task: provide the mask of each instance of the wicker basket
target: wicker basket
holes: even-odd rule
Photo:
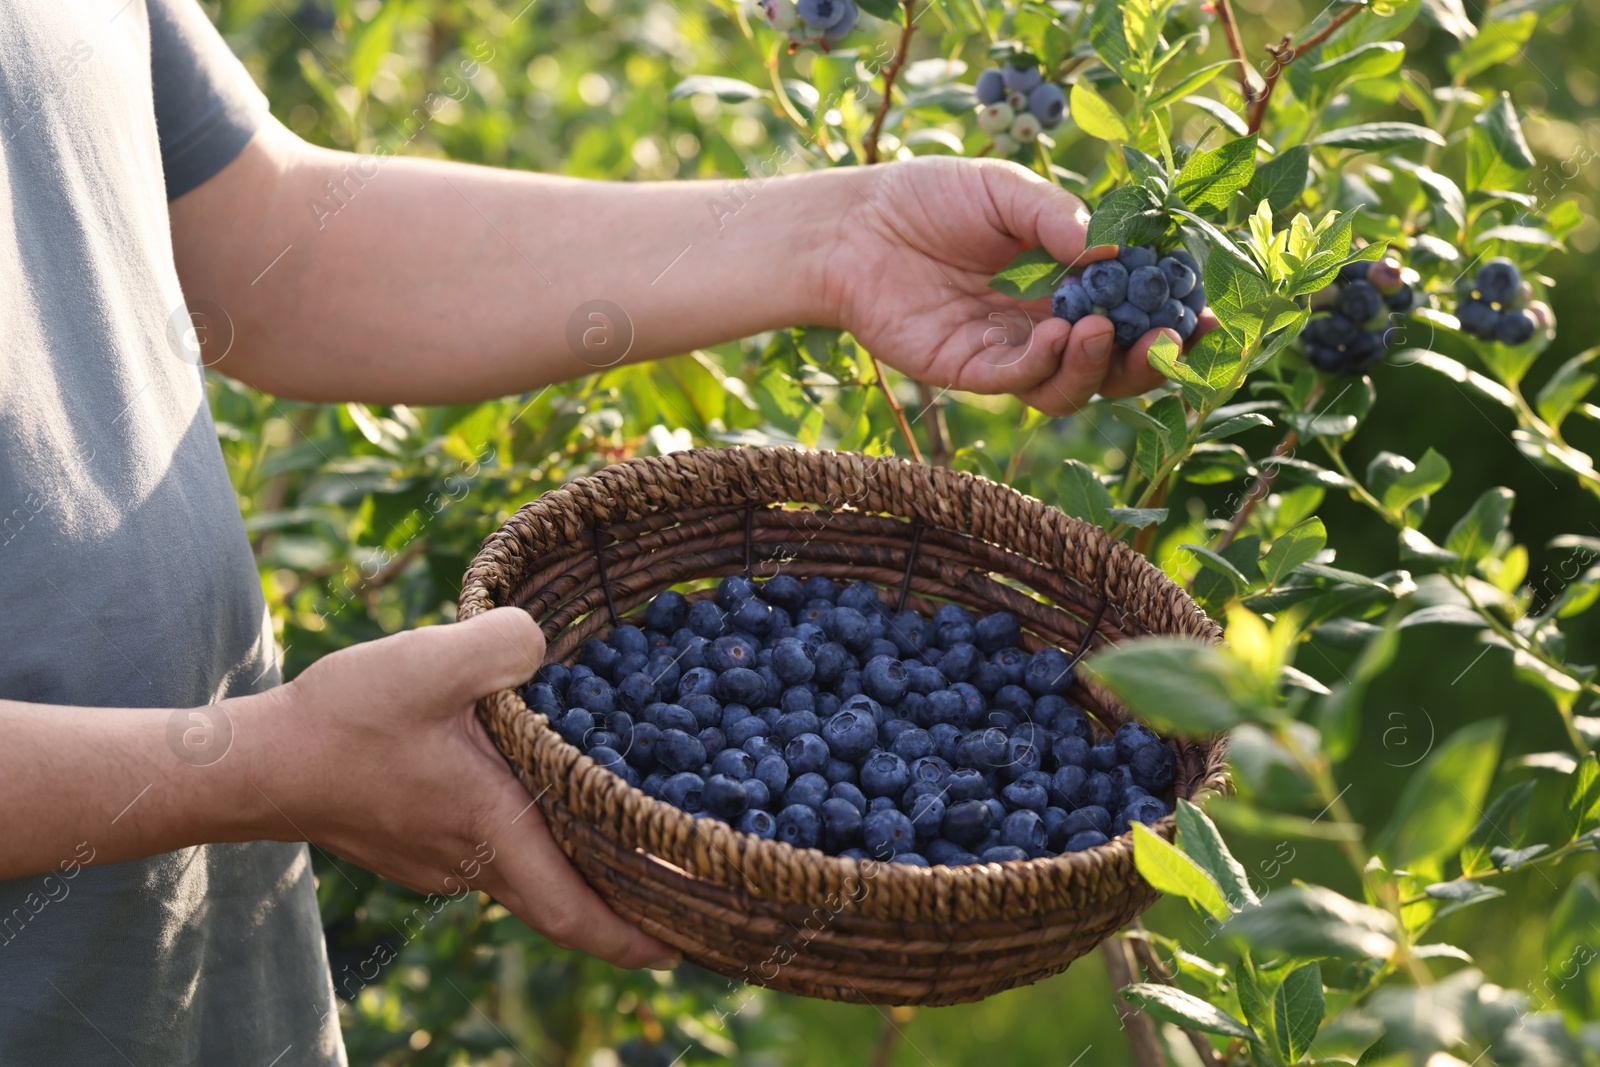
[[[1024,622],[1024,648],[1088,646],[1146,634],[1175,634],[1216,641],[1220,631],[1181,590],[1142,557],[1092,527],[1006,487],[969,475],[897,460],[843,453],[741,448],[697,450],[622,462],[527,503],[486,541],[464,578],[459,617],[518,604],[542,622],[552,662],[570,662],[580,644],[668,587],[696,579],[778,572],[874,582],[920,611],[951,600],[979,612],[1010,610]],[[1157,895],[1136,873],[1128,836],[1085,852],[1019,862],[934,869],[848,860],[740,833],[721,821],[694,818],[631,787],[568,744],[513,691],[504,689],[479,703],[482,722],[541,808],[566,855],[616,912],[714,972],[776,989],[839,1001],[931,1005],[972,1001],[1058,973],[1147,908]],[[1224,788],[1222,748],[1204,741],[1168,741],[1178,755],[1177,795]],[[1105,691],[1080,679],[1070,697],[1112,730],[1127,714]],[[1154,828],[1171,838],[1170,816]]]

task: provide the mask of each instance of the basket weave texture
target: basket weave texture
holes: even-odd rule
[[[550,663],[571,661],[579,645],[666,588],[695,579],[782,573],[874,582],[924,613],[949,600],[980,613],[1009,609],[1023,622],[1025,648],[1091,646],[1155,633],[1219,640],[1219,628],[1155,566],[1099,529],[983,478],[891,458],[782,448],[692,450],[619,463],[527,503],[486,541],[464,577],[459,618],[505,605],[522,605],[544,626]],[[694,818],[631,787],[567,743],[511,689],[482,699],[479,718],[539,806],[566,855],[615,912],[722,975],[794,993],[849,1002],[932,1005],[968,1002],[1057,973],[1142,912],[1157,896],[1135,871],[1130,837],[1084,852],[1012,863],[930,868],[849,860],[740,833],[719,820]],[[1168,739],[1177,756],[1176,795],[1189,798],[1226,788],[1221,744]],[[1108,693],[1081,677],[1069,697],[1111,731],[1129,715]],[[1170,816],[1152,828],[1171,840]]]

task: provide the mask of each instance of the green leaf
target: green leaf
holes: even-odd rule
[[[1463,84],[1479,73],[1507,62],[1519,54],[1533,32],[1538,20],[1534,13],[1529,12],[1513,18],[1496,20],[1492,29],[1465,42],[1459,50],[1448,57],[1446,66],[1457,84]]]
[[[1308,177],[1308,164],[1311,148],[1307,145],[1296,145],[1258,166],[1244,190],[1245,200],[1254,205],[1265,199],[1275,213],[1283,211],[1298,200],[1305,189]]]
[[[1526,838],[1531,819],[1531,806],[1536,782],[1530,778],[1509,788],[1495,798],[1474,827],[1460,853],[1463,875],[1470,875],[1492,869],[1491,850],[1498,847],[1518,848]]]
[[[1290,972],[1273,996],[1273,1010],[1278,1048],[1288,1063],[1296,1063],[1311,1046],[1321,1026],[1324,1007],[1324,997],[1320,965],[1314,960]]]
[[[1204,265],[1203,278],[1208,304],[1223,328],[1241,346],[1253,345],[1262,336],[1265,312],[1270,294],[1265,279],[1252,268],[1227,255],[1211,254]]]
[[[1570,776],[1564,804],[1569,839],[1575,839],[1600,822],[1600,761],[1591,751],[1582,758]]]
[[[1466,226],[1466,208],[1464,195],[1458,185],[1449,177],[1429,167],[1395,156],[1388,161],[1413,175],[1422,187],[1436,213],[1444,215],[1453,225],[1456,233]]]
[[[1431,128],[1404,122],[1393,121],[1367,123],[1331,130],[1314,138],[1312,143],[1324,146],[1372,151],[1388,148],[1420,144],[1445,145],[1445,139]]]
[[[1175,987],[1152,983],[1138,983],[1120,991],[1123,998],[1154,1018],[1185,1028],[1252,1041],[1258,1040],[1253,1031],[1242,1022],[1201,999]]]
[[[1228,207],[1237,193],[1248,185],[1255,171],[1255,158],[1258,142],[1255,134],[1225,143],[1214,150],[1194,152],[1186,162],[1175,179],[1173,191],[1188,207],[1196,209],[1207,206],[1221,210]]]
[[[744,81],[729,77],[702,74],[688,76],[676,84],[669,92],[668,99],[673,101],[700,94],[711,94],[726,102],[739,102],[766,96],[768,91]]]
[[[1385,506],[1397,512],[1401,511],[1414,501],[1431,495],[1443,487],[1451,476],[1452,470],[1447,460],[1430,446],[1413,469],[1399,474],[1382,492],[1382,500]]]
[[[1334,842],[1363,840],[1363,827],[1356,824],[1331,822],[1327,820],[1313,820],[1303,816],[1283,814],[1234,799],[1221,798],[1212,802],[1210,807],[1218,822],[1229,827],[1231,831],[1269,839],[1299,839]]]
[[[1390,913],[1356,902],[1324,887],[1298,885],[1274,890],[1260,905],[1243,910],[1225,925],[1222,933],[1253,946],[1262,957],[1276,953],[1303,959],[1335,957],[1386,960],[1395,952],[1397,927]]]
[[[1135,823],[1132,829],[1135,864],[1141,875],[1156,891],[1184,898],[1219,921],[1228,919],[1232,912],[1220,889],[1210,876],[1189,857],[1141,823]]]
[[[1507,527],[1516,494],[1504,487],[1496,487],[1484,492],[1451,530],[1443,547],[1461,558],[1463,569],[1470,569],[1470,565],[1485,557],[1492,549],[1498,537]]]
[[[1102,527],[1108,525],[1109,512],[1113,503],[1109,492],[1091,468],[1079,461],[1069,459],[1063,464],[1057,486],[1060,497],[1058,504],[1067,514]]]
[[[1421,11],[1425,19],[1463,42],[1468,41],[1477,33],[1477,29],[1470,20],[1464,8],[1461,0],[1423,0]]]
[[[1321,519],[1314,516],[1303,521],[1274,540],[1261,565],[1263,577],[1269,587],[1278,585],[1289,573],[1310,560],[1325,546],[1327,539],[1326,529]]]
[[[1524,137],[1508,93],[1503,92],[1475,120],[1468,136],[1467,187],[1469,191],[1514,188],[1526,172],[1534,166],[1535,161]]]
[[[1533,226],[1517,225],[1501,225],[1484,231],[1478,235],[1479,243],[1499,242],[1533,248],[1560,249],[1564,247],[1551,233]]]
[[[1600,967],[1593,966],[1596,929],[1600,929],[1600,884],[1592,873],[1584,872],[1576,876],[1551,914],[1545,941],[1545,960],[1549,977],[1544,986],[1552,989],[1557,1002],[1572,1020],[1582,1022],[1594,1019],[1600,1012]]]
[[[1397,42],[1386,41],[1363,45],[1312,67],[1309,74],[1321,100],[1327,100],[1352,81],[1383,78],[1398,71],[1405,58],[1405,47]]]
[[[1090,219],[1086,239],[1088,246],[1149,243],[1162,235],[1168,224],[1168,218],[1151,192],[1142,185],[1129,185],[1116,188],[1104,196]]]
[[[1183,102],[1190,104],[1207,113],[1226,129],[1237,136],[1245,136],[1249,132],[1246,120],[1236,112],[1221,102],[1208,97],[1197,95],[1183,97]]]
[[[1474,828],[1497,764],[1505,724],[1500,720],[1487,720],[1464,727],[1449,736],[1408,780],[1381,839],[1380,850],[1394,868],[1404,868],[1458,851]]]
[[[1022,300],[1034,300],[1050,295],[1060,284],[1068,269],[1042,248],[1033,248],[1020,254],[990,280],[989,286],[1006,295]]]
[[[1243,867],[1227,847],[1215,825],[1201,809],[1186,799],[1179,798],[1176,805],[1177,843],[1184,853],[1205,871],[1222,892],[1229,905],[1239,908],[1259,902]]]
[[[1539,417],[1554,427],[1560,427],[1570,413],[1595,386],[1596,377],[1583,370],[1600,354],[1600,349],[1587,349],[1560,365],[1541,390],[1538,397]]]
[[[362,94],[366,93],[384,58],[390,52],[394,28],[400,13],[400,5],[389,4],[383,7],[375,16],[365,23],[357,23],[351,30],[348,45],[350,83]]]
[[[1263,709],[1254,698],[1255,682],[1248,668],[1223,650],[1201,641],[1174,637],[1148,637],[1115,645],[1084,661],[1084,667],[1126,702],[1141,718],[1159,730],[1181,734],[1202,735],[1220,732],[1248,719],[1270,717],[1271,709]]]
[[[1131,54],[1125,34],[1120,0],[1094,0],[1088,19],[1089,38],[1095,51],[1110,70],[1118,74],[1130,88],[1137,88],[1144,80],[1132,72],[1130,62]]]
[[[1132,140],[1132,135],[1121,114],[1091,87],[1086,80],[1081,78],[1073,84],[1070,94],[1070,105],[1073,121],[1086,133],[1105,141],[1124,142]]]
[[[1425,887],[1424,892],[1428,897],[1445,902],[1433,912],[1432,919],[1437,920],[1456,911],[1490,900],[1505,896],[1504,890],[1469,878],[1462,878],[1451,882],[1435,883]]]
[[[1138,529],[1164,522],[1168,515],[1168,509],[1159,508],[1110,507],[1108,511],[1108,518],[1114,523]]]
[[[1176,83],[1158,94],[1147,106],[1152,109],[1169,106],[1189,96],[1208,83],[1224,70],[1234,66],[1234,61],[1230,59],[1210,63],[1190,72]]]
[[[1253,428],[1274,426],[1273,421],[1261,414],[1252,412],[1232,417],[1204,431],[1198,438],[1198,442],[1219,440]]]

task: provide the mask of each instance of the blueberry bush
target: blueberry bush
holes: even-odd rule
[[[697,446],[784,443],[910,456],[1001,480],[1106,530],[1149,557],[1228,627],[1226,648],[1141,640],[1083,661],[1157,731],[1228,732],[1237,795],[1178,807],[1175,847],[1133,825],[1139,869],[1166,897],[1122,937],[1058,978],[972,1006],[916,1012],[801,1002],[684,967],[671,976],[623,974],[545,943],[477,894],[418,896],[327,855],[314,856],[343,1023],[353,1062],[554,1064],[1039,1062],[1215,1064],[1600,1064],[1600,706],[1597,680],[1600,520],[1592,255],[1598,245],[1593,0],[1392,0],[1331,4],[1066,0],[583,0],[219,0],[207,6],[289,127],[308,140],[361,152],[405,152],[614,180],[713,178],[709,216],[724,221],[775,174],[939,154],[1004,156],[1077,193],[1092,207],[1091,243],[1121,247],[1104,265],[1064,264],[1027,252],[993,279],[1020,310],[974,328],[975,345],[1026,344],[1031,314],[1108,314],[1124,342],[1163,324],[1185,339],[1151,348],[1168,386],[1055,420],[1002,398],[932,393],[883,369],[849,334],[804,326],[499,401],[431,408],[281,402],[211,374],[212,403],[290,676],[330,649],[451,617],[461,574],[483,536],[526,499],[618,459]],[[307,205],[320,220],[361,209],[360,194]]]

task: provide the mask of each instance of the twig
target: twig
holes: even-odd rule
[[[915,29],[915,12],[916,0],[904,0],[904,11],[905,23],[897,50],[884,72],[882,96],[863,148],[866,164],[878,163],[878,143],[882,126],[892,102],[892,89],[908,54],[910,41]]]
[[[1151,523],[1138,531],[1135,535],[1131,547],[1141,555],[1148,557],[1151,545],[1159,529],[1160,523]],[[1163,483],[1149,501],[1150,506],[1159,508],[1164,504],[1172,482],[1171,475]]]
[[[1119,1009],[1119,1015],[1128,1039],[1133,1062],[1138,1067],[1168,1067],[1156,1036],[1154,1023],[1148,1016],[1124,1000],[1125,1010]],[[1130,957],[1126,939],[1113,936],[1101,944],[1101,951],[1113,989],[1118,991],[1136,981],[1134,964]]]
[[[1228,529],[1213,550],[1219,551],[1233,542],[1242,530],[1249,516],[1260,502],[1269,492],[1281,468],[1280,464],[1269,464],[1259,475],[1231,521]],[[1274,457],[1284,457],[1297,446],[1299,439],[1296,430],[1290,429],[1270,454]],[[1301,406],[1302,412],[1309,412],[1323,393],[1322,383],[1318,382],[1312,389]]]
[[[938,400],[931,387],[925,383],[917,382],[918,401],[924,414],[928,415],[929,451],[930,461],[936,466],[948,466],[952,457],[952,450],[943,406]]]
[[[1229,49],[1237,64],[1237,74],[1243,98],[1247,104],[1254,103],[1255,93],[1250,78],[1250,67],[1245,58],[1243,46],[1236,21],[1231,8],[1231,0],[1220,0],[1215,4],[1217,17],[1222,26]]]
[[[1165,985],[1176,986],[1160,963],[1149,943],[1141,939],[1129,939],[1135,954],[1147,976]],[[1207,1067],[1221,1067],[1221,1061],[1210,1041],[1199,1033],[1184,1027],[1180,1027],[1203,1064]]]
[[[877,377],[877,383],[887,402],[914,461],[923,464],[924,459],[904,413],[904,409],[888,385],[882,367],[877,358],[869,353],[869,358]]]
[[[900,1031],[890,1016],[885,1015],[883,1021],[878,1044],[871,1062],[871,1067],[888,1067],[893,1062],[895,1053],[900,1037]]]
[[[1248,131],[1252,133],[1258,131],[1266,115],[1268,103],[1283,70],[1299,56],[1319,46],[1353,17],[1366,10],[1366,6],[1353,6],[1330,21],[1326,26],[1299,45],[1294,45],[1290,35],[1286,35],[1278,46],[1265,46],[1274,61],[1266,76],[1263,90],[1254,100],[1249,116]]]

